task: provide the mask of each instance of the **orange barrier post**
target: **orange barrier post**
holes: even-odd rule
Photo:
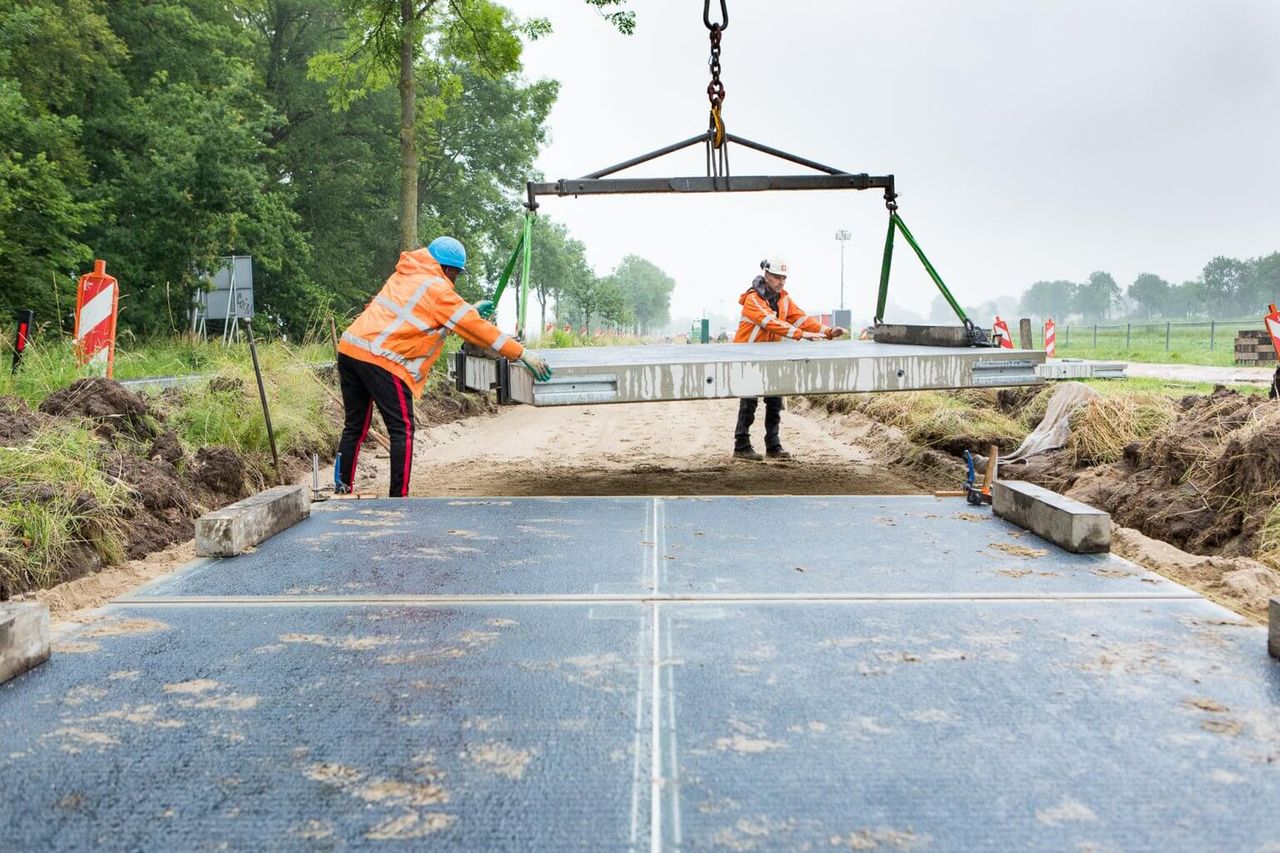
[[[83,275],[79,280],[74,338],[80,364],[93,366],[108,378],[112,378],[117,322],[119,287],[116,279],[105,273],[105,260],[95,259],[94,272]]]

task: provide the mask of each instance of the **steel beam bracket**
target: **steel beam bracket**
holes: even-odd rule
[[[516,401],[512,398],[511,387],[511,362],[505,358],[499,358],[496,362],[497,369],[496,374],[497,379],[496,386],[498,405],[513,405]]]

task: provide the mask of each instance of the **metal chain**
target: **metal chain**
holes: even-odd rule
[[[710,54],[709,63],[711,79],[707,89],[707,93],[711,108],[710,128],[713,133],[713,147],[717,149],[723,147],[725,131],[721,113],[722,106],[726,96],[726,90],[720,79],[721,70],[721,45],[722,33],[727,29],[729,22],[727,7],[727,0],[719,0],[721,22],[711,22],[711,0],[704,0],[704,23],[709,31],[710,43]]]

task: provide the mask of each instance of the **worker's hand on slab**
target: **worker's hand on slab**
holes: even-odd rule
[[[833,340],[845,336],[849,333],[848,330],[842,327],[836,327],[828,330],[827,335],[828,338]]]
[[[552,375],[552,369],[544,359],[533,353],[527,351],[521,356],[520,360],[530,371],[536,380],[542,382],[548,381]]]
[[[475,307],[480,316],[487,321],[492,320],[496,312],[496,307],[491,300],[486,299],[476,303]]]

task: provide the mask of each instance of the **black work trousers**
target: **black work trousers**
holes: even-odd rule
[[[766,450],[778,450],[782,448],[779,435],[783,402],[782,396],[764,397],[765,407],[765,442]],[[750,429],[755,419],[759,398],[741,398],[735,434],[735,450],[744,450],[751,447]]]
[[[386,369],[339,353],[337,363],[344,408],[344,426],[339,446],[339,478],[348,493],[353,489],[355,471],[361,446],[369,432],[373,409],[375,404],[386,427],[390,444],[390,497],[402,497],[408,495],[412,458],[414,427],[413,393],[406,383]]]

